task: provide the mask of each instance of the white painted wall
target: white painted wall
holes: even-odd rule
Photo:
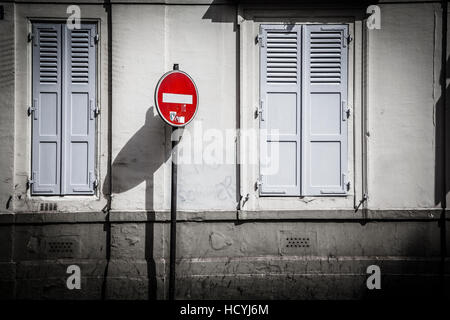
[[[13,196],[14,182],[14,131],[14,106],[15,100],[14,87],[15,83],[14,78],[15,74],[14,57],[14,30],[14,6],[11,4],[4,4],[4,20],[0,20],[0,98],[0,139],[1,137],[0,149],[0,213],[12,210],[13,202],[8,199]]]
[[[209,6],[118,5],[113,8],[113,156],[114,161],[113,174],[113,210],[170,210],[170,137],[171,131],[159,117],[154,108],[154,91],[161,76],[172,69],[174,63],[178,63],[181,70],[189,73],[196,83],[199,93],[199,109],[195,119],[186,127],[180,147],[191,152],[188,142],[193,146],[194,140],[204,139],[203,148],[208,148],[214,137],[201,134],[208,129],[217,129],[217,136],[235,128],[236,96],[236,35],[234,31],[235,8],[230,6],[220,6],[219,10],[212,12]],[[178,170],[178,209],[183,210],[233,210],[236,206],[235,184],[236,178],[234,162],[234,138],[230,149],[233,162],[227,165],[187,164],[180,164]],[[215,19],[227,21],[222,23]]]
[[[381,9],[381,30],[369,30],[369,69],[368,90],[369,130],[370,136],[368,140],[369,204],[370,208],[430,208],[436,205],[434,197],[435,185],[435,106],[440,97],[439,76],[441,60],[439,47],[441,43],[440,29],[441,23],[440,4],[382,4]]]
[[[254,18],[241,21],[241,39],[236,32],[237,7],[230,5],[212,6],[208,5],[113,4],[112,107],[113,211],[169,210],[170,200],[170,131],[154,111],[154,89],[160,77],[176,63],[196,81],[200,97],[199,111],[195,120],[185,130],[184,137],[195,136],[194,141],[203,140],[195,135],[199,128],[233,132],[237,125],[237,78],[241,76],[241,119],[254,128],[251,118],[256,107],[254,98],[258,96],[258,54],[253,41],[261,21],[280,21],[280,11],[268,10]],[[368,141],[369,209],[435,208],[438,204],[435,196],[435,138],[435,106],[440,97],[439,77],[440,67],[440,5],[435,3],[412,3],[408,4],[381,4],[382,29],[369,31],[368,48],[369,69],[368,82],[369,137]],[[14,52],[14,84],[8,79],[11,70],[6,68],[0,83],[1,138],[0,161],[1,170],[0,195],[2,213],[9,195],[14,195],[14,208],[19,211],[34,210],[42,198],[31,198],[24,185],[30,170],[30,122],[25,112],[31,98],[31,51],[26,39],[30,26],[28,18],[65,18],[66,5],[17,4],[5,6],[7,18],[0,23],[1,50]],[[284,201],[277,199],[257,200],[255,190],[245,210],[351,209],[360,196],[360,141],[361,89],[361,62],[360,55],[362,23],[352,11],[345,15],[334,12],[327,18],[336,21],[351,20],[355,40],[352,44],[351,67],[354,72],[352,90],[354,117],[349,137],[355,133],[357,144],[350,145],[349,166],[353,170],[356,196],[344,198],[299,199]],[[236,164],[223,165],[179,164],[178,208],[184,211],[234,210],[236,206]],[[98,166],[103,187],[108,178],[107,165],[108,146],[107,37],[106,13],[103,5],[83,5],[84,18],[99,19],[101,43],[99,50],[99,87],[102,112],[100,118]],[[101,192],[95,197],[44,198],[61,203],[61,209],[68,211],[97,211],[104,207],[106,201]],[[242,166],[243,190],[251,194],[255,169]],[[303,22],[315,20],[302,11],[289,10],[290,19]],[[232,136],[222,148],[234,157],[234,141]],[[215,147],[209,136],[202,145],[204,149]],[[2,56],[5,65],[13,62],[11,53]],[[188,147],[188,139],[182,138],[181,146]],[[239,75],[237,68],[239,58],[243,74]],[[237,42],[241,40],[241,51],[237,52]],[[243,151],[253,150],[244,146]],[[10,17],[14,15],[14,27]],[[15,41],[10,39],[14,31]]]

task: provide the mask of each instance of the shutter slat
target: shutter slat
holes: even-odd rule
[[[333,31],[335,32],[323,31],[320,32],[308,30],[321,30],[314,26],[307,26],[306,28],[309,32],[306,33],[308,48],[308,61],[311,75],[310,80],[312,84],[333,84],[340,83],[341,79],[341,72],[323,74],[324,72],[324,68],[341,67],[342,59],[342,47],[341,40],[343,37],[343,31]],[[323,44],[326,43],[338,43],[340,47],[333,47]],[[321,41],[321,44],[317,45],[317,41]],[[316,65],[321,62],[320,66]]]
[[[280,85],[296,83],[298,81],[297,77],[298,65],[298,47],[297,32],[289,32],[283,31],[281,32],[267,32],[266,37],[267,41],[267,45],[265,49],[266,68],[267,76],[266,80],[268,84]]]

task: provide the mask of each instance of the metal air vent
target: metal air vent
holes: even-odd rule
[[[40,207],[39,211],[57,211],[57,204],[55,203],[40,203]]]
[[[45,255],[49,258],[73,258],[79,256],[80,252],[80,244],[79,240],[75,237],[69,236],[62,237],[50,237],[45,240]]]
[[[293,230],[280,230],[279,233],[279,248],[280,254],[285,255],[314,255],[317,247],[316,240],[316,232],[305,232]]]
[[[310,246],[310,238],[308,237],[286,237],[285,242],[286,240],[286,248],[309,248]]]

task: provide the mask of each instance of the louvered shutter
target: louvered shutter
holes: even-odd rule
[[[300,75],[301,69],[301,26],[297,25],[286,26],[282,25],[262,25],[260,32],[261,37],[260,64],[260,112],[259,116],[260,124],[260,195],[275,196],[291,196],[300,195],[300,136],[301,132],[300,121],[300,95],[299,90],[301,79]]]
[[[61,157],[61,83],[62,79],[61,50],[61,25],[39,23],[33,25],[32,74],[32,113],[32,180],[31,193],[34,195],[54,195],[60,193]]]
[[[346,194],[347,154],[347,55],[348,50],[346,41],[348,36],[348,27],[344,25],[304,25],[303,50],[304,71],[303,78],[303,123],[304,127],[303,150],[303,172],[304,182],[303,195]]]
[[[63,115],[63,150],[62,154],[63,172],[62,180],[63,194],[93,194],[94,188],[95,174],[94,170],[95,160],[95,110],[96,102],[95,89],[96,85],[95,40],[96,30],[95,25],[82,24],[80,29],[71,30],[64,26],[64,80],[63,84],[64,92]]]

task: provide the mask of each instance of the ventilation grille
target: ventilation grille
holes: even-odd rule
[[[57,30],[51,29],[39,29],[39,40],[40,44],[39,51],[39,75],[40,83],[56,84],[58,80],[58,37]]]
[[[341,78],[342,33],[339,31],[333,32],[330,31],[326,32],[311,32],[311,39],[310,48],[311,46],[310,59],[311,63],[310,68],[311,73],[310,80],[312,84],[340,84]]]
[[[287,237],[286,240],[286,248],[309,248],[310,246],[310,238],[308,237],[302,237],[304,238],[298,237]]]
[[[88,83],[89,75],[89,30],[72,30],[71,35],[71,79],[72,83]]]
[[[267,83],[272,84],[283,84],[288,83],[293,84],[297,83],[298,67],[298,49],[297,32],[267,32]]]
[[[42,244],[44,252],[43,253],[45,257],[50,258],[70,258],[79,257],[81,253],[81,244],[78,236],[58,236],[54,237],[45,237]]]
[[[74,251],[73,249],[74,245],[73,242],[65,241],[51,241],[49,242],[48,243],[48,252],[50,255],[71,256],[72,256]]]
[[[55,203],[40,203],[40,211],[56,211],[57,209],[57,204]]]
[[[304,255],[312,255],[316,254],[317,248],[317,236],[316,232],[305,232],[298,230],[279,230],[279,250],[282,255],[295,255],[299,256]]]

